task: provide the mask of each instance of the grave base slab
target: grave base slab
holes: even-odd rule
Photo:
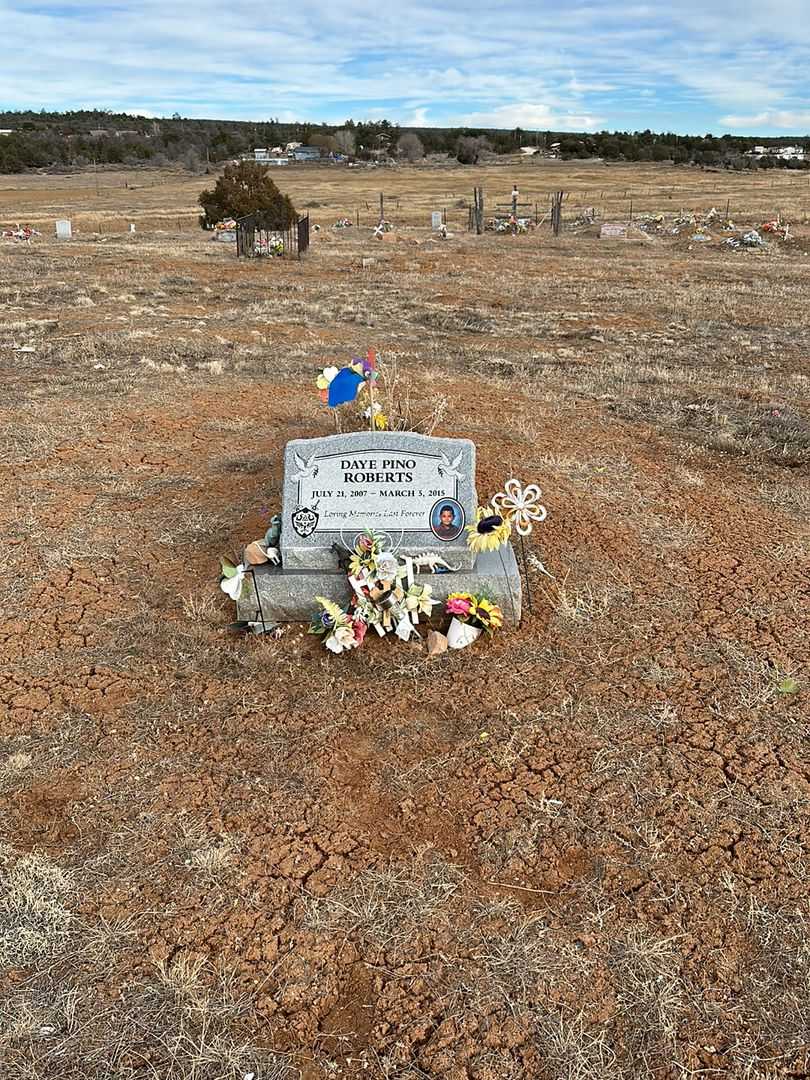
[[[254,567],[254,574],[246,575],[241,596],[237,605],[237,619],[247,621],[263,621],[269,626],[287,622],[308,622],[317,609],[316,596],[322,596],[341,605],[348,604],[351,593],[345,574],[340,571],[286,569],[268,564]],[[515,623],[520,621],[522,596],[520,573],[513,548],[508,544],[496,551],[478,554],[473,569],[447,573],[416,575],[417,584],[431,584],[433,597],[443,602],[449,594],[456,592],[482,593],[502,608],[506,622]]]

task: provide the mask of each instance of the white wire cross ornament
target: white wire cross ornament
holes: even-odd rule
[[[537,484],[530,484],[524,487],[518,479],[511,478],[505,484],[503,490],[492,497],[491,504],[496,511],[514,527],[520,538],[521,551],[529,611],[532,612],[532,599],[525,548],[525,537],[531,534],[535,523],[542,523],[547,518],[547,508],[539,501],[543,493]]]

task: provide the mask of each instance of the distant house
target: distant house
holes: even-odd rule
[[[105,137],[109,135],[109,129],[91,129],[89,132],[90,137],[95,138],[100,138]]]
[[[10,135],[14,133],[14,129],[0,129],[0,136],[6,136]]]
[[[321,157],[321,149],[317,147],[300,145],[292,151],[293,160],[297,162],[306,162],[319,161]]]
[[[539,148],[535,146],[520,146],[520,153],[526,156],[531,156],[536,154],[539,152]]]
[[[139,136],[140,132],[136,130],[117,130],[115,133],[117,137],[121,138],[124,137],[135,137]]]
[[[245,155],[242,160],[251,160],[263,164],[274,166],[283,166],[289,163],[289,158],[277,149],[279,148],[255,148],[250,155]]]
[[[284,149],[289,153],[300,147],[302,144],[299,142],[289,142],[285,144]]]
[[[759,146],[754,146],[752,150],[746,152],[745,156],[749,156],[758,159],[766,156],[775,157],[785,160],[790,160],[803,161],[807,159],[807,154],[804,147],[791,145],[781,147],[769,146]]]

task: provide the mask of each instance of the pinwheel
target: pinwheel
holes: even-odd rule
[[[548,514],[546,508],[538,501],[542,494],[541,489],[535,484],[529,484],[524,488],[517,479],[509,479],[504,486],[504,491],[493,496],[492,503],[494,509],[513,525],[521,537],[529,535],[532,531],[534,522],[543,522]]]

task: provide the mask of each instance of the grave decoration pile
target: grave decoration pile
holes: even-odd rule
[[[374,399],[381,368],[373,349],[364,357],[323,369],[316,380],[318,396],[336,415],[343,408],[367,428],[317,438],[291,440],[285,447],[281,513],[272,519],[264,536],[247,545],[240,559],[222,560],[221,590],[237,603],[237,627],[263,634],[286,622],[307,622],[331,652],[342,653],[361,646],[368,633],[407,641],[423,639],[425,627],[429,655],[460,647],[508,622],[520,623],[523,581],[510,539],[519,539],[528,592],[525,539],[546,516],[538,486],[509,479],[501,490],[480,503],[475,488],[475,446],[470,440],[426,435],[404,428],[406,421],[394,407],[390,424],[382,403]],[[452,619],[446,636],[426,623]],[[395,372],[389,396],[398,401]]]
[[[386,545],[388,538],[383,534],[367,529],[355,538],[353,548],[345,562],[348,583],[352,592],[348,607],[344,608],[323,597],[315,597],[322,610],[312,617],[310,633],[323,635],[325,646],[337,654],[362,644],[367,629],[372,626],[381,638],[392,632],[403,641],[420,636],[416,628],[421,615],[429,617],[439,602],[433,597],[431,585],[415,583],[415,567],[419,569],[419,560],[408,556],[401,558]]]
[[[2,238],[9,239],[18,242],[30,243],[33,238],[42,236],[40,232],[29,225],[21,226],[19,224],[14,228],[7,228],[2,231]]]

